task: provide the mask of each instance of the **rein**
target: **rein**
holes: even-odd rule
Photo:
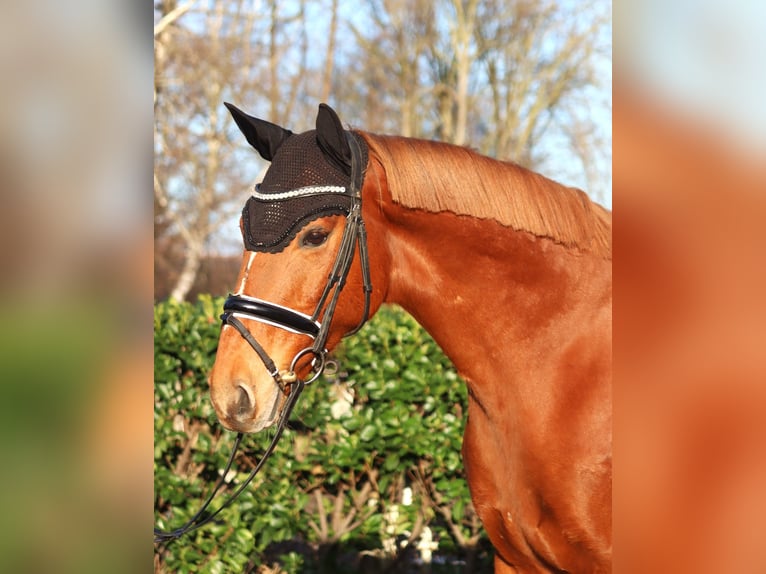
[[[233,503],[249,485],[261,469],[274,450],[287,424],[288,419],[305,385],[302,381],[296,380],[293,384],[285,406],[280,416],[275,434],[259,461],[247,478],[216,511],[206,516],[203,515],[222,486],[231,467],[244,433],[237,433],[232,450],[226,465],[218,482],[201,507],[190,520],[180,527],[171,531],[165,531],[154,527],[154,542],[159,543],[172,541],[209,523],[222,511]]]
[[[279,418],[275,434],[256,466],[245,480],[216,511],[206,516],[205,512],[224,483],[244,433],[238,433],[222,476],[197,513],[181,527],[170,531],[154,528],[154,543],[169,542],[210,523],[220,512],[233,503],[252,481],[273,452],[288,422],[289,417],[303,389],[321,376],[328,362],[326,344],[339,296],[345,284],[358,246],[363,279],[364,305],[361,319],[357,326],[344,336],[349,336],[358,333],[369,317],[372,288],[370,274],[366,231],[361,211],[362,158],[358,141],[347,131],[346,136],[352,152],[351,183],[348,193],[351,203],[340,246],[323,292],[311,317],[289,308],[241,294],[230,294],[225,301],[221,318],[223,326],[229,325],[235,328],[260,358],[275,383],[288,397]],[[291,332],[311,336],[314,344],[299,351],[292,360],[288,370],[279,370],[269,355],[238,317],[265,323]],[[309,353],[314,356],[311,364],[313,372],[307,380],[301,380],[295,373],[299,360]]]

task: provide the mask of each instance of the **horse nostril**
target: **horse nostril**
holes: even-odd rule
[[[229,412],[232,418],[240,419],[252,414],[253,408],[253,402],[249,392],[245,386],[239,383],[237,390],[237,397],[234,402],[230,405]]]

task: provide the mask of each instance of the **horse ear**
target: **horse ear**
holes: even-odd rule
[[[327,157],[336,165],[344,171],[347,175],[351,175],[351,168],[352,156],[350,147],[346,138],[346,135],[339,118],[335,111],[326,104],[322,103],[319,107],[316,123],[316,132],[317,142],[320,148]]]
[[[251,116],[243,112],[228,102],[224,102],[224,104],[230,112],[235,122],[250,144],[256,149],[264,160],[271,161],[278,149],[286,139],[292,135],[292,132],[274,124]]]

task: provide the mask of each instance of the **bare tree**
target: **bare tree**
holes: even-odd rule
[[[376,108],[367,127],[416,136],[432,137],[460,145],[471,145],[492,156],[516,161],[534,169],[551,168],[552,141],[566,153],[590,182],[598,183],[598,170],[609,170],[603,159],[609,155],[608,134],[599,133],[588,112],[599,106],[608,114],[608,102],[590,100],[601,79],[597,66],[599,58],[608,62],[610,50],[610,4],[601,0],[590,0],[574,6],[552,0],[453,0],[370,0],[370,26],[355,28],[359,55],[353,73],[362,78],[356,94],[344,94],[344,102],[359,99]],[[400,117],[399,127],[381,119],[385,117]]]
[[[430,89],[425,83],[425,76],[423,68],[425,54],[434,39],[434,8],[431,0],[372,0],[369,4],[369,25],[363,27],[350,25],[357,47],[354,51],[358,55],[349,62],[350,68],[346,75],[359,78],[352,91],[344,90],[344,86],[337,86],[342,91],[344,104],[354,111],[354,103],[361,101],[362,106],[356,105],[356,112],[366,129],[373,131],[395,132],[407,136],[423,136],[422,99]]]
[[[262,163],[237,135],[223,103],[227,99],[277,122],[290,123],[305,90],[308,44],[303,1],[287,13],[278,1],[270,0],[260,12],[252,9],[252,3],[243,0],[179,7],[175,0],[164,0],[158,7],[155,42],[155,227],[179,239],[183,245],[184,263],[169,297],[184,300],[191,289],[213,235],[224,221],[231,221]],[[158,237],[157,245],[161,248],[164,242]]]
[[[608,6],[602,2],[585,2],[577,5],[577,13],[549,0],[508,3],[498,0],[483,1],[476,38],[481,55],[482,72],[486,77],[486,84],[491,96],[490,101],[482,100],[491,110],[492,129],[488,129],[481,143],[483,150],[501,158],[510,158],[533,167],[540,162],[543,139],[554,126],[563,129],[570,127],[570,134],[586,129],[578,118],[572,114],[571,100],[576,100],[579,108],[583,103],[578,96],[598,82],[594,59],[600,47],[600,33],[609,22]],[[577,154],[588,154],[581,142],[574,142]]]
[[[338,0],[331,0],[331,18],[329,26],[327,47],[325,55],[324,72],[322,80],[322,87],[320,99],[323,103],[329,101],[331,93],[336,46],[336,41],[338,26]]]
[[[210,234],[215,207],[227,194],[220,189],[222,161],[222,143],[223,121],[218,108],[230,68],[208,65],[209,61],[229,51],[223,30],[225,14],[221,3],[209,11],[196,13],[195,24],[201,31],[175,26],[171,37],[168,27],[155,39],[163,56],[155,73],[155,149],[157,157],[154,181],[155,199],[170,221],[173,229],[183,240],[185,248],[185,263],[170,297],[182,301],[190,290],[199,267],[206,242]]]
[[[460,146],[466,142],[466,137],[468,110],[469,103],[468,99],[469,77],[472,65],[475,60],[474,54],[476,49],[473,39],[475,32],[478,0],[451,0],[455,15],[450,36],[452,47],[455,72],[455,85],[452,90],[454,105],[454,128],[449,141]],[[452,115],[452,109],[444,111]]]

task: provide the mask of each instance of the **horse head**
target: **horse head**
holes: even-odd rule
[[[335,347],[342,337],[353,332],[380,306],[384,295],[382,270],[388,257],[380,238],[367,239],[364,225],[380,216],[366,205],[363,217],[361,196],[368,164],[368,147],[361,135],[344,129],[336,113],[328,106],[320,104],[315,130],[299,134],[248,115],[229,104],[225,104],[247,140],[271,165],[244,208],[240,222],[245,249],[235,291],[226,301],[216,360],[209,378],[211,398],[219,419],[225,427],[238,432],[255,432],[273,425],[285,408],[291,384],[296,380],[311,381],[323,370],[325,353]]]

